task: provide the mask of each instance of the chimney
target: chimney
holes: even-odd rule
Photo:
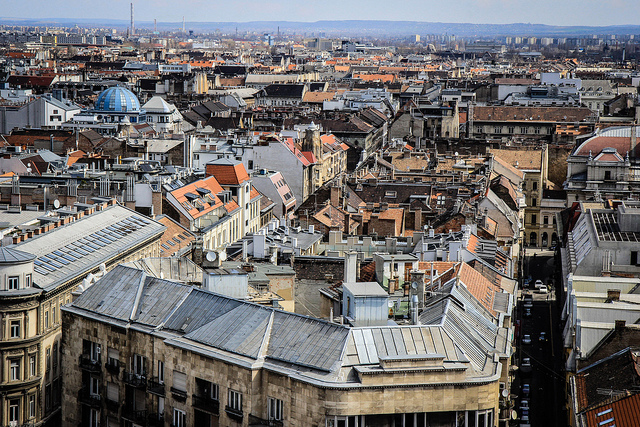
[[[340,201],[341,195],[341,187],[339,186],[332,186],[330,189],[330,202],[332,206],[337,207],[341,207]]]
[[[619,289],[608,289],[607,292],[607,300],[612,302],[615,301],[619,301],[621,292]]]
[[[356,282],[357,278],[357,252],[347,252],[345,254],[344,269],[344,273],[343,282],[348,283],[352,283]]]

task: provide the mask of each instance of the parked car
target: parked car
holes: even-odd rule
[[[529,308],[525,308],[524,313],[524,317],[531,317],[532,315],[531,309]]]
[[[520,416],[520,420],[523,422],[529,422],[529,409],[522,409],[521,412]]]
[[[531,337],[530,334],[525,334],[523,337],[522,343],[526,345],[528,345],[532,343]]]
[[[541,332],[539,336],[539,341],[542,342],[546,342],[547,340],[546,332]]]
[[[533,306],[533,298],[531,294],[526,294],[524,297],[524,301],[523,306],[526,308],[532,308]]]
[[[549,292],[547,286],[543,285],[538,288],[538,292],[543,294],[547,294]]]
[[[532,370],[531,359],[528,357],[524,357],[521,364],[521,371],[524,373],[532,372],[530,371]]]
[[[529,403],[529,399],[522,399],[520,403],[520,409],[528,409],[530,408]]]
[[[539,289],[542,286],[544,286],[543,282],[539,279],[537,280],[536,280],[534,285],[535,289]]]
[[[528,383],[524,383],[522,386],[522,391],[524,396],[529,396],[530,392],[530,384]]]

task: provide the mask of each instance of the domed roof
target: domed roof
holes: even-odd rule
[[[140,112],[140,104],[138,98],[129,90],[123,87],[117,86],[105,90],[99,95],[94,107],[94,110],[98,111],[113,112]]]
[[[10,248],[4,247],[0,247],[0,264],[17,264],[29,262],[35,260],[36,256],[30,253]]]

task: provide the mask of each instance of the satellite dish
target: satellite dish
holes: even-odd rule
[[[60,203],[58,199],[56,199],[53,201],[53,205],[55,209],[59,209],[60,207]]]
[[[516,420],[518,417],[517,411],[513,410],[511,412],[511,418],[514,420]]]
[[[505,398],[507,398],[509,394],[508,388],[507,390],[506,388],[502,390],[502,396]]]
[[[216,252],[210,251],[206,253],[206,260],[210,262],[212,262],[216,261],[217,257],[217,256]]]
[[[411,283],[411,285],[412,289],[416,290],[418,287],[418,283],[415,281]]]
[[[226,250],[225,252],[224,250],[219,253],[219,258],[221,262],[222,262],[226,261],[227,257]]]

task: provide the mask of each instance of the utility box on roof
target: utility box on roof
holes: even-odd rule
[[[352,283],[343,283],[343,294],[342,309],[343,315],[350,324],[357,327],[364,326],[379,326],[386,325],[388,320],[388,295],[378,283],[374,282],[356,282]]]

